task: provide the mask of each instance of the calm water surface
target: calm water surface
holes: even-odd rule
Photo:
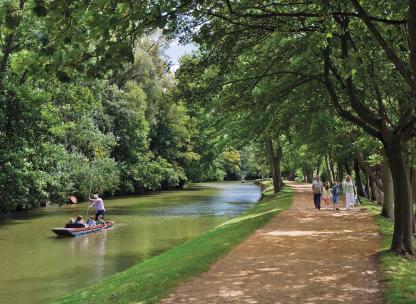
[[[85,217],[87,204],[48,208],[19,214],[12,218],[0,220],[0,303],[47,303],[58,297],[82,287],[88,286],[107,276],[123,270],[139,262],[143,261],[208,230],[242,212],[256,202],[260,197],[260,189],[252,184],[230,183],[205,183],[193,185],[182,191],[170,191],[140,196],[105,200],[107,212],[106,218],[116,221],[114,228],[98,233],[72,238],[58,238],[50,231],[50,227],[60,227],[71,217],[82,213]]]

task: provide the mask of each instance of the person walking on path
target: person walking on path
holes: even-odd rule
[[[354,207],[355,200],[354,197],[354,186],[351,177],[348,175],[347,175],[343,184],[344,194],[345,192],[346,198],[346,209],[349,210]]]
[[[321,210],[320,209],[321,198],[322,190],[322,183],[320,180],[320,178],[318,174],[315,178],[315,179],[312,184],[312,189],[314,197],[314,201],[315,209]]]
[[[340,184],[335,179],[332,189],[332,193],[333,209],[335,210],[339,210],[338,206],[339,196],[340,188]]]
[[[325,210],[328,210],[329,206],[329,202],[331,198],[331,194],[329,184],[328,182],[325,182],[323,188],[322,194],[322,198],[324,202],[325,208]]]
[[[100,216],[101,214],[104,219],[105,210],[104,203],[102,199],[97,196],[99,195],[95,194],[94,194],[92,198],[90,198],[91,203],[90,207],[94,207],[94,208],[96,211],[95,216],[95,220],[97,221],[99,216]]]

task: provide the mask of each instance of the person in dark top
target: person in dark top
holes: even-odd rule
[[[70,228],[75,222],[74,218],[70,218],[69,221],[65,226],[65,228]]]
[[[83,224],[81,225],[85,226],[85,221],[84,221],[82,216],[80,215],[78,215],[76,219],[75,224]]]

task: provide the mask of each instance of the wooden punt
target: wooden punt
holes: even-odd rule
[[[95,226],[91,226],[79,228],[52,228],[51,230],[56,234],[59,236],[65,236],[76,237],[78,236],[101,231],[105,229],[111,228],[113,226],[114,222],[110,221],[106,221],[106,224],[97,225]]]

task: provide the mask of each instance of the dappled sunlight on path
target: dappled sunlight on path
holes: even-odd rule
[[[377,251],[380,246],[380,239],[377,228],[370,214],[359,208],[350,211],[314,210],[313,199],[309,184],[290,184],[295,193],[293,207],[275,218],[269,223],[235,248],[225,257],[217,262],[205,273],[180,286],[166,299],[162,300],[163,304],[172,303],[286,303],[367,303],[371,304],[382,303],[380,277],[377,267]]]

